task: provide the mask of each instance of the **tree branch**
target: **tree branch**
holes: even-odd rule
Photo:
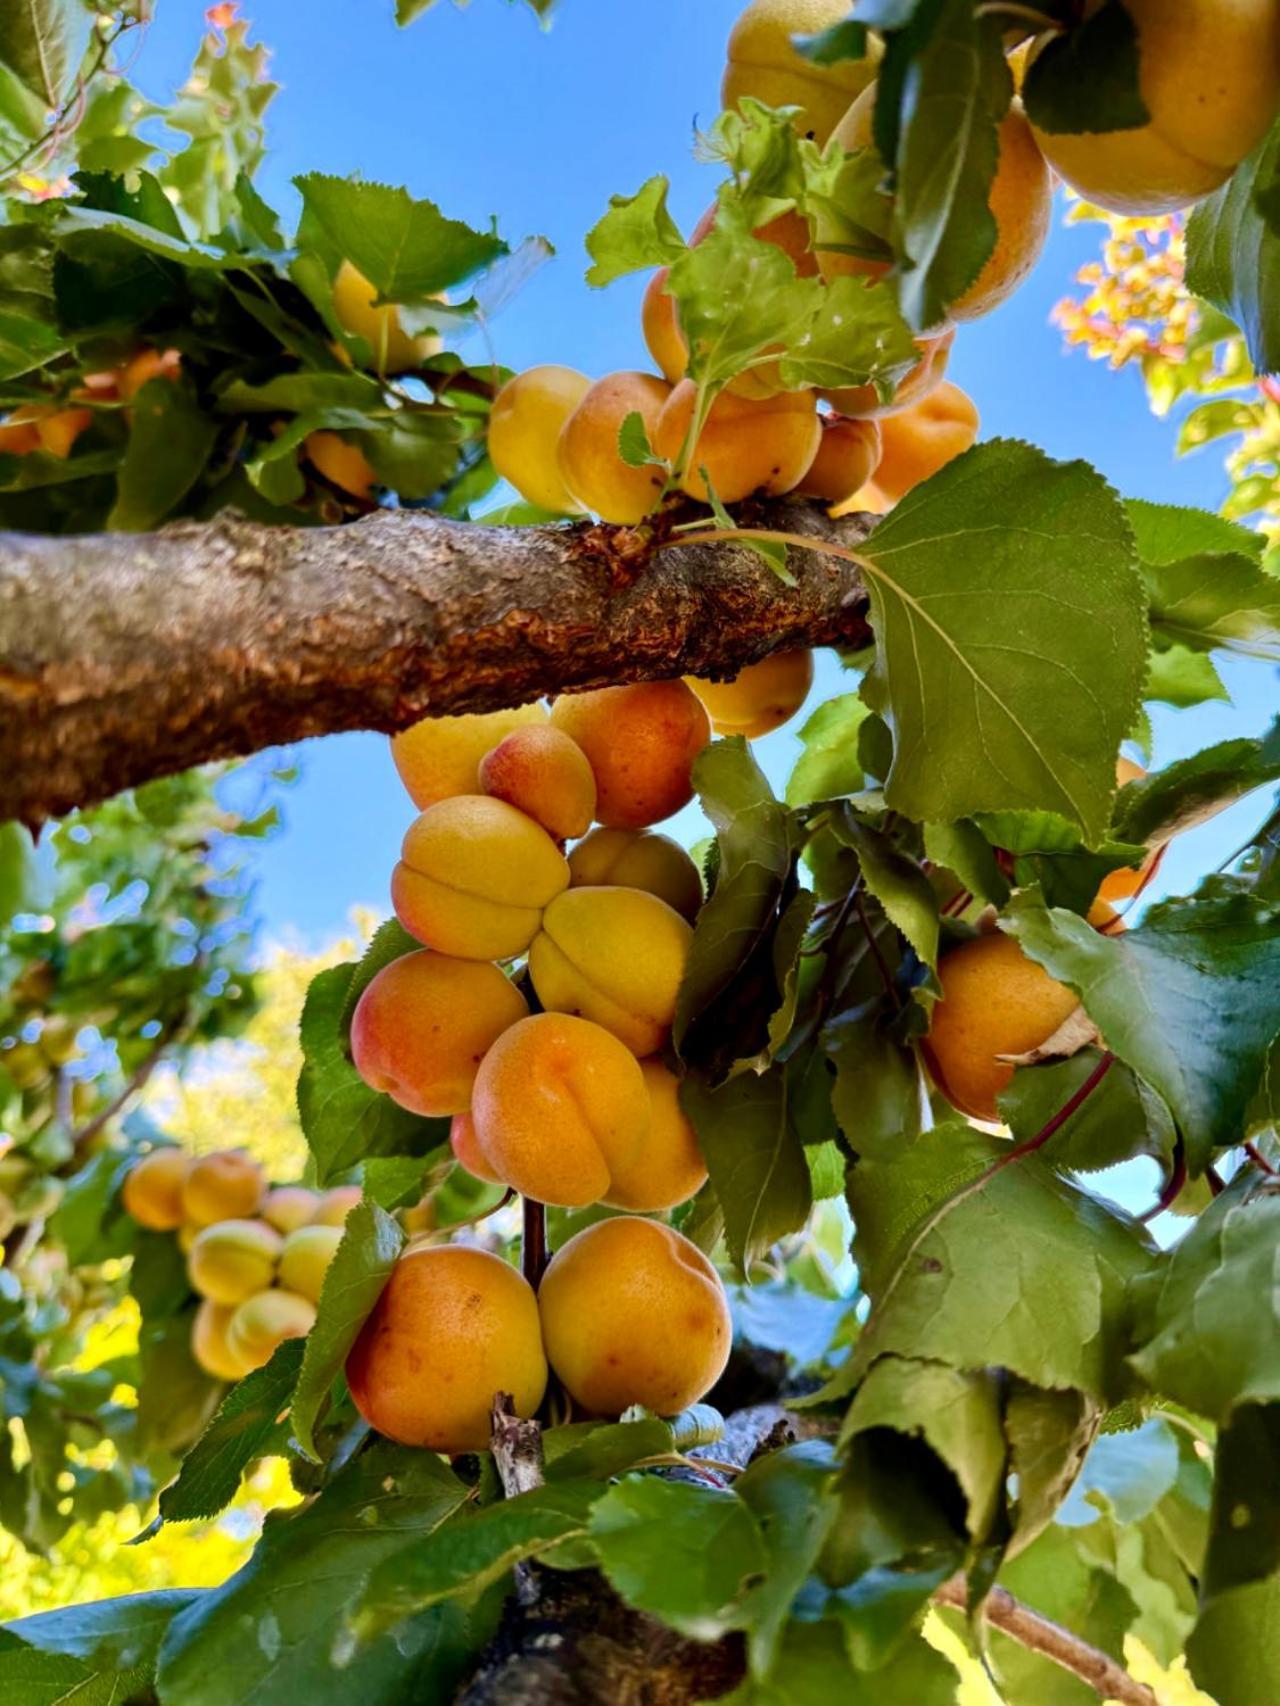
[[[271,528],[229,515],[144,535],[47,536],[0,534],[0,820],[16,816],[30,825],[179,769],[317,735],[359,728],[395,732],[424,716],[504,708],[546,693],[691,673],[725,676],[778,649],[866,641],[865,597],[856,567],[802,550],[790,553],[797,584],[788,588],[750,551],[735,544],[691,544],[652,552],[632,530],[590,525],[517,529],[453,522],[421,511],[382,511],[339,529]],[[853,547],[866,536],[872,517],[830,520],[820,505],[793,500],[758,507],[751,518]]]

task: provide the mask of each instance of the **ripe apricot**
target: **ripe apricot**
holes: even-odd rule
[[[618,435],[628,415],[639,414],[650,445],[654,445],[659,417],[671,389],[667,381],[647,373],[624,371],[608,375],[591,386],[564,425],[558,443],[558,467],[565,484],[582,506],[595,512],[605,522],[622,525],[637,525],[656,507],[666,482],[664,471],[656,465],[631,466],[621,458]]]
[[[281,1287],[314,1303],[318,1303],[326,1272],[343,1238],[343,1228],[336,1226],[312,1224],[293,1229],[286,1237],[280,1254],[278,1276]]]
[[[152,1151],[133,1166],[125,1177],[122,1192],[123,1205],[127,1213],[139,1224],[151,1230],[172,1231],[180,1227],[184,1219],[183,1187],[192,1165],[192,1158],[178,1147],[162,1147]]]
[[[417,368],[441,350],[441,342],[433,333],[411,338],[402,328],[398,308],[393,304],[375,305],[378,292],[370,281],[348,260],[343,260],[333,281],[332,296],[334,314],[346,333],[364,338],[371,347],[374,370],[380,374],[396,374]]]
[[[205,1227],[195,1238],[188,1256],[188,1275],[195,1291],[215,1302],[229,1305],[237,1304],[272,1284],[283,1241],[278,1232],[261,1220],[230,1219]]]
[[[1138,867],[1123,867],[1109,873],[1103,880],[1096,897],[1095,906],[1114,907],[1138,894],[1147,884],[1162,856],[1163,849],[1156,847]],[[1147,773],[1144,768],[1121,755],[1116,762],[1116,777],[1119,787],[1144,778]],[[1099,921],[1091,912],[1090,921],[1098,925]]]
[[[707,1180],[707,1169],[694,1129],[679,1103],[679,1080],[658,1056],[639,1063],[650,1100],[650,1131],[633,1166],[615,1167],[605,1200],[609,1205],[640,1213],[650,1213],[670,1209],[692,1198]]]
[[[481,1149],[475,1129],[474,1120],[470,1112],[454,1116],[450,1128],[450,1144],[457,1162],[475,1178],[488,1183],[505,1183],[493,1169]]]
[[[265,1182],[261,1167],[246,1151],[234,1149],[214,1152],[196,1159],[192,1164],[182,1187],[182,1205],[184,1219],[203,1225],[210,1225],[218,1221],[249,1217],[256,1212],[264,1194]]]
[[[323,1194],[320,1205],[310,1224],[342,1227],[350,1213],[362,1199],[362,1188],[357,1185],[346,1185],[332,1188]]]
[[[934,1007],[931,1027],[922,1047],[931,1072],[943,1094],[962,1112],[983,1121],[998,1121],[997,1095],[1011,1082],[1015,1068],[997,1056],[1022,1054],[1043,1044],[1079,1005],[1076,995],[1026,955],[1015,938],[997,932],[967,941],[942,956],[937,969],[943,997]]]
[[[493,402],[488,425],[488,450],[497,472],[513,486],[526,501],[557,513],[581,513],[582,506],[565,484],[559,468],[558,445],[562,428],[592,386],[587,376],[571,368],[549,364],[530,368],[507,382]]]
[[[193,1358],[203,1370],[216,1379],[236,1382],[251,1370],[232,1350],[228,1336],[229,1324],[238,1306],[219,1304],[205,1298],[197,1308],[192,1324],[191,1346]]]
[[[557,698],[552,706],[551,723],[581,746],[593,770],[597,787],[597,820],[608,828],[643,829],[675,813],[693,797],[692,765],[710,738],[710,722],[699,700],[682,681],[672,680],[599,689]]]
[[[697,866],[684,848],[667,836],[652,832],[599,827],[591,831],[569,854],[571,888],[609,886],[635,888],[655,895],[692,923],[703,902],[702,882]]]
[[[568,866],[557,845],[540,825],[504,801],[477,794],[441,800],[421,814],[407,832],[392,880],[392,903],[402,924],[420,941],[444,954],[472,960],[506,959],[523,951],[537,932],[543,909],[569,884]]]
[[[641,314],[643,335],[650,354],[662,374],[673,385],[685,376],[688,363],[688,348],[681,329],[675,301],[666,288],[669,269],[663,267],[653,274],[644,294]]]
[[[961,322],[983,317],[1004,302],[1020,287],[1035,266],[1047,240],[1052,218],[1053,176],[1019,101],[1016,97],[998,129],[998,163],[987,203],[997,225],[996,246],[973,283],[950,307],[951,318]]]
[[[178,350],[171,348],[161,350],[148,346],[139,350],[112,375],[113,386],[121,400],[127,402],[132,400],[145,384],[157,377],[173,382],[181,376],[181,356]],[[98,376],[90,376],[90,383]]]
[[[557,842],[581,837],[590,827],[596,810],[596,782],[591,766],[581,748],[568,736],[552,726],[535,726],[516,730],[504,738],[481,762],[479,777],[482,792],[509,803],[534,818]]]
[[[311,1222],[320,1204],[320,1193],[301,1186],[284,1186],[269,1191],[261,1207],[261,1216],[283,1236]]]
[[[883,401],[873,384],[837,388],[820,392],[821,397],[839,414],[862,420],[882,420],[916,404],[929,396],[944,379],[957,329],[950,325],[942,331],[917,338],[914,342],[921,355],[915,366],[901,379],[890,397]]]
[[[849,11],[847,0],[752,0],[736,21],[728,42],[728,60],[722,87],[722,107],[732,108],[746,95],[775,107],[800,107],[795,127],[821,144],[826,141],[850,102],[874,77],[882,49],[875,38],[869,40],[865,57],[821,67],[799,53],[792,38],[817,34],[845,20]]]
[[[830,513],[833,518],[839,518],[850,514],[862,512],[880,516],[886,514],[893,507],[892,502],[873,480],[863,487],[843,503],[833,507]]]
[[[372,501],[375,487],[379,484],[378,476],[361,449],[334,431],[318,430],[309,434],[304,443],[304,454],[320,475],[343,491],[361,500]]]
[[[61,460],[66,459],[80,434],[92,423],[92,411],[85,408],[68,408],[50,404],[28,404],[12,411],[0,428],[0,452],[23,456],[39,449]]]
[[[686,679],[706,707],[715,734],[722,736],[740,735],[752,740],[782,726],[800,709],[812,685],[814,674],[813,654],[808,648],[774,653],[754,664],[748,665],[727,683],[692,677]]]
[[[595,1023],[549,1011],[520,1021],[488,1052],[477,1076],[472,1111],[475,1141],[491,1172],[524,1195],[562,1207],[582,1207],[607,1195],[615,1172],[629,1177],[639,1162],[650,1124],[649,1095],[637,1060],[615,1036]]]
[[[424,719],[392,739],[392,756],[398,772],[416,806],[422,810],[442,799],[480,792],[478,770],[483,757],[515,728],[545,724],[548,711],[537,701],[511,710]]]
[[[1196,5],[1171,5],[1168,0],[1125,0],[1125,10],[1138,31],[1139,91],[1150,118],[1145,126],[1121,131],[1051,134],[1035,130],[1035,138],[1051,166],[1086,200],[1125,215],[1154,215],[1184,208],[1220,187],[1268,131],[1280,102],[1280,11],[1271,0],[1202,0]],[[1044,51],[1051,37],[1038,40],[1032,57]],[[1091,0],[1085,15],[1097,10],[1101,0]]]
[[[959,387],[946,380],[924,400],[882,421],[882,455],[873,484],[892,502],[897,501],[975,443],[980,425],[978,412],[971,398]]]
[[[19,408],[8,413],[0,424],[0,454],[19,456],[30,454],[40,448],[40,438],[29,408]]]
[[[401,1444],[452,1454],[485,1449],[490,1441],[492,1400],[499,1391],[512,1394],[518,1416],[532,1417],[542,1399],[547,1379],[536,1297],[517,1270],[490,1252],[458,1245],[412,1248],[402,1256],[353,1347],[345,1368],[355,1406],[374,1429]]]
[[[652,445],[674,467],[683,464],[679,485],[686,494],[702,502],[709,502],[708,481],[722,503],[738,502],[757,491],[771,496],[783,495],[798,486],[816,455],[821,433],[813,391],[783,392],[767,398],[747,399],[724,391],[713,404],[695,444],[689,449],[685,443],[692,426],[698,388],[687,378],[674,388],[659,415]]]
[[[637,888],[585,887],[569,890],[547,908],[541,929],[530,948],[529,967],[539,1000],[550,1011],[580,1015],[609,1030],[640,1058],[658,1052],[669,1034],[692,937],[691,926],[659,898]]]
[[[260,1292],[239,1305],[233,1314],[227,1328],[227,1342],[232,1355],[242,1361],[250,1371],[265,1366],[280,1343],[290,1338],[305,1337],[315,1323],[316,1309],[307,1299],[289,1291],[274,1287]]]
[[[449,1117],[469,1107],[473,1081],[482,1057],[502,1032],[528,1013],[527,1004],[513,982],[491,963],[458,959],[425,950],[402,956],[381,969],[362,992],[351,1021],[352,1059],[365,1082],[413,1112],[430,1117]]]
[[[829,504],[842,504],[872,479],[881,456],[881,432],[877,421],[870,419],[855,419],[832,413],[820,417],[821,435],[817,452],[797,490],[802,495],[821,499]]]
[[[542,1280],[538,1300],[548,1361],[570,1395],[591,1414],[616,1416],[635,1403],[667,1416],[703,1398],[723,1372],[731,1347],[732,1327],[725,1291],[712,1264],[689,1240],[657,1221],[618,1216],[592,1225],[569,1240],[555,1255]]]

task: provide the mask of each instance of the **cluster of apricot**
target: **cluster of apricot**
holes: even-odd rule
[[[295,1185],[270,1188],[260,1165],[242,1150],[222,1150],[196,1158],[176,1146],[154,1148],[128,1171],[122,1189],[123,1206],[136,1222],[149,1230],[175,1233],[187,1259],[188,1277],[201,1302],[193,1319],[191,1345],[196,1362],[216,1379],[236,1381],[268,1361],[278,1345],[286,1339],[305,1336],[312,1326],[325,1273],[342,1238],[343,1222],[362,1194],[357,1186],[342,1186],[323,1193]]]
[[[23,456],[38,450],[65,461],[80,436],[94,419],[94,408],[128,407],[145,384],[156,378],[175,380],[182,366],[179,352],[173,349],[159,350],[145,345],[115,366],[85,376],[83,384],[75,389],[67,403],[47,402],[24,404],[11,411],[0,424],[0,454]]]

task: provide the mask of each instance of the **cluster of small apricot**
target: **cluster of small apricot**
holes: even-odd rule
[[[95,408],[128,407],[145,384],[156,378],[172,381],[180,373],[181,359],[177,349],[158,350],[145,344],[114,366],[85,376],[84,383],[73,392],[71,402],[65,406],[54,403],[28,403],[11,410],[0,423],[0,455],[24,456],[39,451],[66,461],[79,437],[91,424]]]
[[[193,1318],[191,1346],[196,1363],[216,1380],[235,1381],[267,1363],[280,1342],[310,1332],[325,1273],[341,1239],[344,1220],[362,1195],[359,1186],[341,1186],[322,1193],[295,1184],[270,1188],[260,1165],[243,1150],[227,1149],[195,1157],[175,1145],[151,1149],[125,1176],[122,1193],[123,1207],[140,1226],[155,1232],[174,1233],[186,1257],[189,1280],[202,1300]]]
[[[424,946],[383,966],[363,990],[351,1021],[352,1057],[365,1082],[422,1116],[450,1117],[453,1152],[466,1169],[538,1203],[579,1210],[597,1204],[626,1212],[590,1224],[556,1251],[537,1291],[508,1263],[469,1243],[410,1244],[354,1348],[346,1371],[354,1400],[372,1426],[403,1443],[456,1452],[485,1446],[494,1391],[511,1392],[521,1415],[540,1405],[550,1364],[568,1395],[587,1413],[615,1416],[634,1403],[669,1414],[704,1396],[723,1370],[732,1329],[717,1271],[692,1243],[659,1218],[696,1194],[708,1175],[666,1051],[703,887],[690,854],[651,828],[692,799],[692,765],[714,730],[762,734],[798,709],[812,676],[807,652],[758,665],[727,685],[670,681],[603,689],[505,713],[426,720],[395,740],[392,751],[420,814],[407,831],[391,889],[398,920]]]

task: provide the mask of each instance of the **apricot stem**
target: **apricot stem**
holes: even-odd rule
[[[1269,1176],[1276,1177],[1279,1170],[1271,1164],[1253,1141],[1246,1141],[1243,1146],[1245,1152],[1249,1159],[1260,1171]]]
[[[532,1288],[537,1291],[548,1263],[546,1209],[544,1204],[527,1196],[522,1198],[523,1226],[521,1253],[521,1270],[524,1277]]]
[[[1032,1137],[1017,1145],[1002,1159],[1009,1161],[1037,1150],[1044,1146],[1073,1115],[1094,1091],[1114,1063],[1115,1057],[1110,1051],[1104,1051],[1095,1067],[1089,1076],[1046,1124]]]

